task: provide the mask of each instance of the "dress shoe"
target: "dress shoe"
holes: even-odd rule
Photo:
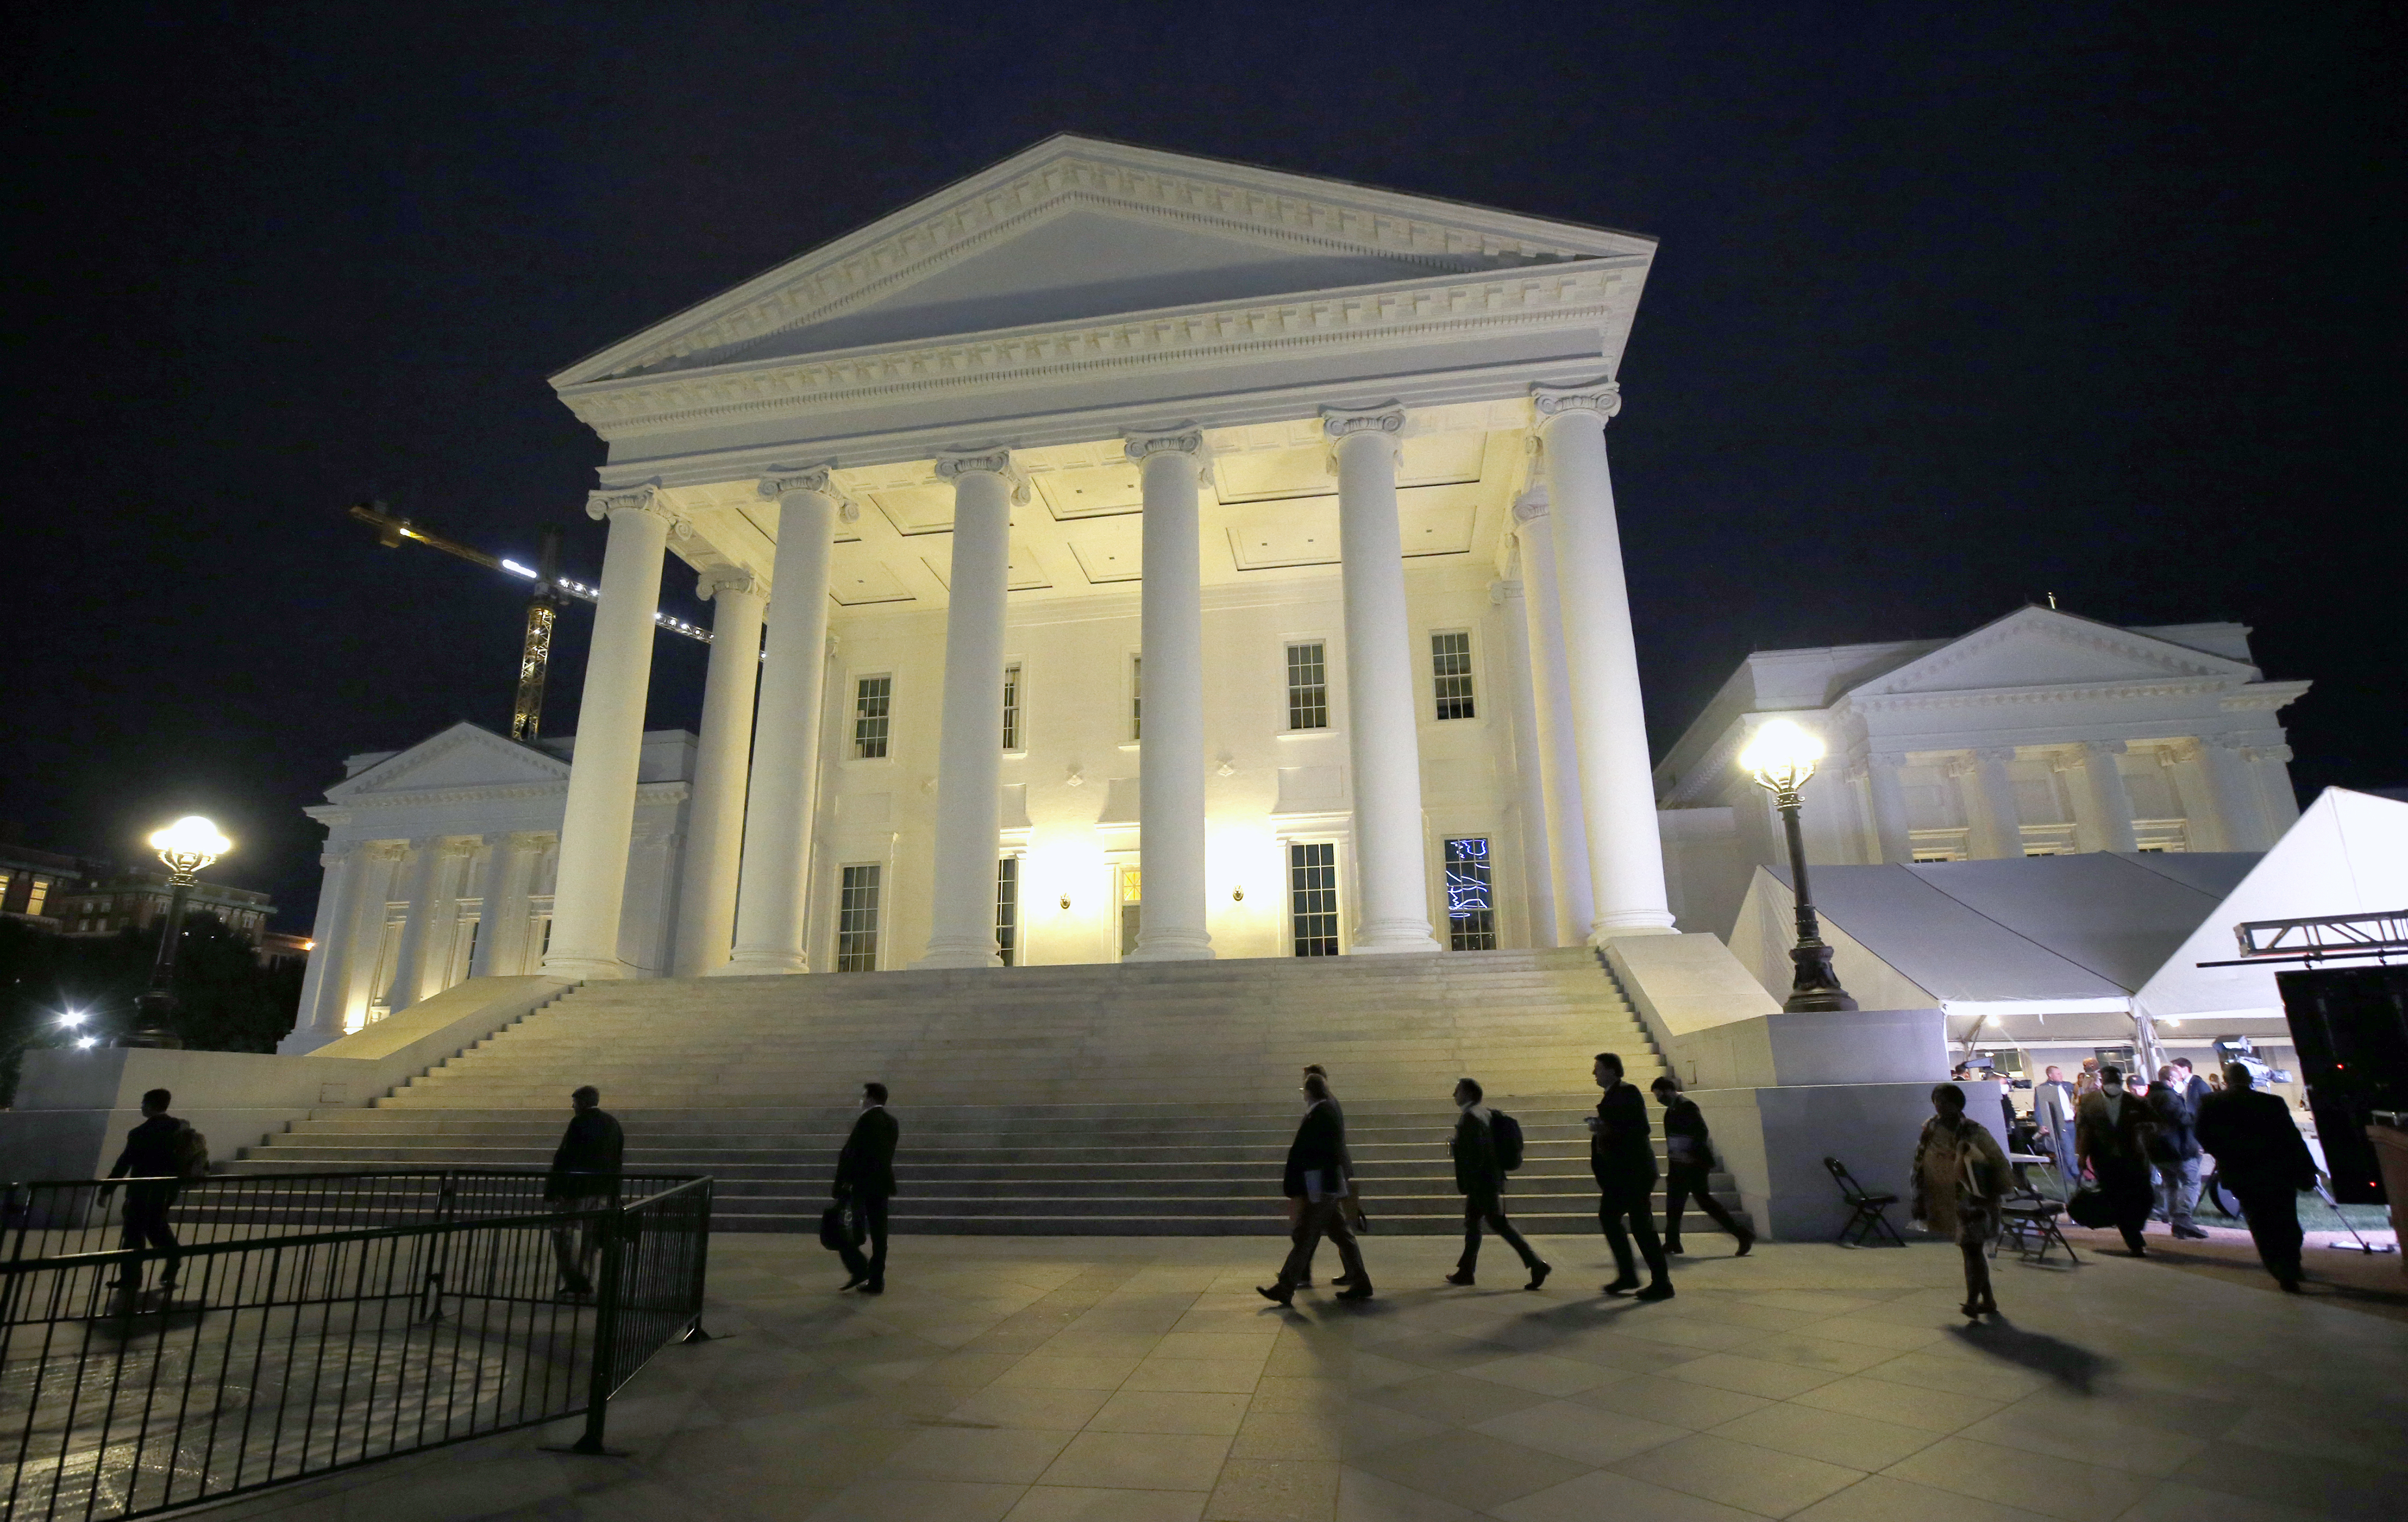
[[[1546,1279],[1552,1271],[1552,1266],[1544,1261],[1540,1261],[1531,1266],[1529,1282],[1526,1285],[1526,1289],[1534,1291],[1541,1288]]]
[[[1293,1291],[1288,1285],[1276,1285],[1272,1286],[1256,1286],[1256,1292],[1264,1298],[1283,1308],[1292,1308]]]
[[[2194,1226],[2175,1228],[2172,1233],[2176,1239],[2202,1241],[2209,1240],[2210,1234],[2203,1228]]]
[[[1355,1283],[1340,1292],[1335,1298],[1341,1300],[1367,1300],[1373,1298],[1373,1289],[1368,1283]]]
[[[853,1289],[865,1283],[867,1276],[863,1274],[854,1274],[839,1286],[838,1293]]]
[[[1679,1239],[1669,1239],[1663,1242],[1664,1252],[1669,1256],[1685,1256],[1683,1245]]]
[[[1444,1277],[1446,1283],[1460,1286],[1469,1286],[1475,1285],[1475,1275],[1472,1270],[1459,1269]]]
[[[858,1293],[866,1295],[882,1295],[884,1287],[881,1280],[872,1279],[859,1286]]]
[[[1641,1282],[1636,1276],[1623,1276],[1602,1286],[1603,1293],[1613,1296],[1628,1295],[1640,1287]]]
[[[1329,1281],[1333,1287],[1343,1288],[1354,1283],[1354,1277],[1350,1273],[1342,1273]]]
[[[1736,1257],[1743,1257],[1749,1256],[1756,1242],[1756,1237],[1752,1234],[1741,1236],[1734,1256]]]
[[[1632,1298],[1643,1301],[1658,1301],[1674,1298],[1675,1288],[1668,1282],[1657,1282],[1637,1291]]]

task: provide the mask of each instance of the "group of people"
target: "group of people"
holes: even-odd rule
[[[2251,1070],[2238,1062],[2226,1067],[2220,1088],[2199,1077],[2185,1059],[2159,1067],[2156,1081],[2136,1092],[2118,1065],[2086,1062],[2081,1084],[2067,1084],[2059,1068],[2050,1066],[2036,1091],[2034,1114],[2071,1188],[2095,1188],[2131,1256],[2146,1256],[2144,1227],[2154,1214],[2166,1221],[2175,1239],[2206,1239],[2195,1220],[2203,1155],[2215,1157],[2218,1181],[2239,1202],[2262,1263],[2284,1290],[2297,1293],[2302,1277],[2302,1234],[2297,1216],[2297,1195],[2315,1184],[2315,1163],[2281,1098],[2255,1091]],[[1911,1215],[1935,1233],[1953,1236],[1963,1253],[1969,1318],[1998,1312],[1987,1268],[1987,1247],[2000,1230],[2002,1206],[2017,1188],[2007,1156],[1988,1129],[1967,1114],[1964,1090],[1953,1082],[1932,1090],[1933,1118],[1924,1126],[1914,1164]]]
[[[1618,1055],[1600,1052],[1593,1061],[1593,1077],[1602,1092],[1595,1113],[1588,1117],[1591,1170],[1599,1189],[1599,1222],[1618,1270],[1603,1293],[1653,1301],[1673,1298],[1668,1256],[1682,1254],[1681,1221],[1690,1198],[1739,1242],[1738,1256],[1751,1251],[1755,1233],[1723,1209],[1708,1188],[1713,1156],[1703,1114],[1670,1077],[1657,1078],[1652,1088],[1665,1109],[1668,1202],[1666,1232],[1659,1239],[1652,1217],[1652,1199],[1659,1175],[1650,1117]],[[1355,1230],[1364,1217],[1342,1113],[1324,1068],[1312,1064],[1303,1072],[1305,1110],[1286,1158],[1283,1180],[1291,1223],[1291,1248],[1273,1283],[1257,1293],[1285,1308],[1299,1289],[1312,1286],[1312,1261],[1323,1238],[1332,1241],[1341,1258],[1339,1299],[1365,1300],[1374,1294]],[[1526,1289],[1540,1290],[1553,1271],[1517,1231],[1503,1207],[1508,1175],[1521,1165],[1524,1142],[1518,1121],[1486,1104],[1482,1084],[1466,1076],[1453,1089],[1457,1117],[1448,1143],[1456,1188],[1464,1199],[1464,1243],[1448,1285],[1473,1285],[1484,1234],[1492,1232],[1513,1250],[1526,1273]]]

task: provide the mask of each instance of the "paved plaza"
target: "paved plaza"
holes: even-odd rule
[[[1921,1242],[1902,1251],[1769,1243],[1742,1260],[1711,1236],[1678,1269],[1679,1299],[1652,1306],[1599,1297],[1605,1257],[1597,1238],[1537,1239],[1557,1272],[1539,1294],[1492,1242],[1479,1288],[1441,1285],[1455,1245],[1443,1238],[1367,1239],[1380,1298],[1348,1306],[1312,1290],[1286,1314],[1257,1298],[1280,1246],[1269,1239],[898,1238],[885,1297],[838,1295],[835,1258],[802,1237],[733,1236],[714,1242],[708,1343],[665,1349],[613,1407],[610,1436],[625,1458],[580,1458],[540,1451],[576,1428],[509,1435],[228,1504],[210,1515],[394,1522],[471,1517],[625,1519],[810,1518],[817,1522],[1621,1522],[1796,1517],[1835,1522],[2397,1517],[2408,1487],[2408,1326],[2329,1286],[2295,1299],[2248,1278],[2089,1252],[2079,1269],[1998,1265],[2002,1323],[1966,1329],[1953,1248]]]

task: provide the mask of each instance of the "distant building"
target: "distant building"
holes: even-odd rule
[[[105,863],[86,861],[84,880],[52,892],[50,912],[65,937],[111,936],[129,926],[150,927],[166,910],[173,893],[165,870],[116,870]],[[266,894],[198,881],[188,893],[187,914],[213,913],[230,929],[264,944],[276,908]]]
[[[12,845],[0,845],[0,916],[32,922],[44,928],[58,929],[62,897],[76,887],[96,864],[69,857]]]

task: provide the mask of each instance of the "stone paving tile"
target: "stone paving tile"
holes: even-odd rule
[[[882,1480],[851,1486],[808,1515],[808,1522],[924,1522],[939,1516],[949,1522],[999,1522],[1021,1498],[1025,1486],[912,1480]]]
[[[2007,1402],[1898,1384],[1868,1374],[1841,1379],[1790,1398],[1798,1405],[1883,1420],[1942,1434],[1956,1432],[2001,1409]]]
[[[1770,1403],[1766,1398],[1656,1375],[1641,1375],[1582,1392],[1569,1399],[1576,1403],[1692,1429],[1705,1429]]]
[[[1204,1512],[1205,1522],[1328,1522],[1334,1514],[1339,1487],[1339,1464],[1334,1461],[1232,1457],[1226,1461]]]
[[[1471,1429],[1584,1464],[1602,1467],[1688,1435],[1688,1429],[1565,1401],[1553,1401],[1475,1425]]]
[[[1885,1468],[1938,1441],[1940,1434],[1901,1424],[1779,1401],[1711,1429],[1714,1435],[1802,1457],[1815,1458],[1869,1472]]]
[[[1872,1474],[1794,1515],[1795,1522],[2041,1522],[2042,1514],[1916,1484],[1887,1475]],[[2197,1522],[2200,1514],[2193,1514],[2188,1522]]]
[[[1129,1488],[1209,1489],[1216,1479],[1232,1440],[1225,1436],[1090,1432],[1078,1433],[1041,1476],[1041,1483],[1059,1486]]]
[[[2153,1477],[2056,1458],[2037,1461],[2029,1451],[1947,1436],[1884,1471],[1891,1476],[2005,1505],[2023,1507],[2066,1522],[2108,1522],[2143,1499],[2155,1486]]]
[[[976,1392],[946,1413],[944,1420],[974,1426],[1072,1431],[1081,1430],[1112,1395],[1109,1390],[1073,1390],[1024,1386],[996,1386]]]
[[[1068,1432],[1021,1429],[941,1428],[920,1432],[888,1456],[881,1470],[885,1475],[901,1478],[955,1480],[1027,1485],[1039,1476],[1072,1438]]]
[[[1756,1522],[1757,1515],[1690,1494],[1656,1486],[1612,1471],[1601,1470],[1497,1506],[1491,1515],[1507,1522]]]
[[[1856,1482],[1864,1472],[1812,1458],[1781,1453],[1698,1432],[1612,1465],[1616,1472],[1652,1484],[1773,1517],[1784,1517]]]
[[[1548,1399],[1543,1395],[1456,1373],[1439,1372],[1393,1386],[1360,1394],[1359,1399],[1365,1403],[1391,1409],[1452,1427],[1465,1427],[1542,1403]]]
[[[1348,1466],[1341,1467],[1335,1522],[1473,1522],[1473,1511]]]
[[[1154,1391],[1125,1387],[1111,1396],[1096,1413],[1085,1429],[1096,1431],[1172,1433],[1233,1436],[1240,1430],[1251,1396],[1246,1394]]]
[[[1200,1522],[1208,1491],[1128,1490],[1033,1486],[1008,1515],[1004,1522]]]
[[[1542,1354],[1523,1354],[1465,1368],[1459,1371],[1468,1377],[1551,1396],[1566,1396],[1635,1375],[1586,1362]]]
[[[1836,1379],[1837,1373],[1728,1354],[1713,1354],[1675,1366],[1665,1371],[1669,1378],[1772,1399],[1785,1399]]]
[[[1487,1508],[1570,1478],[1593,1467],[1479,1432],[1455,1431],[1403,1443],[1353,1460],[1352,1466],[1408,1487],[1463,1506]]]

